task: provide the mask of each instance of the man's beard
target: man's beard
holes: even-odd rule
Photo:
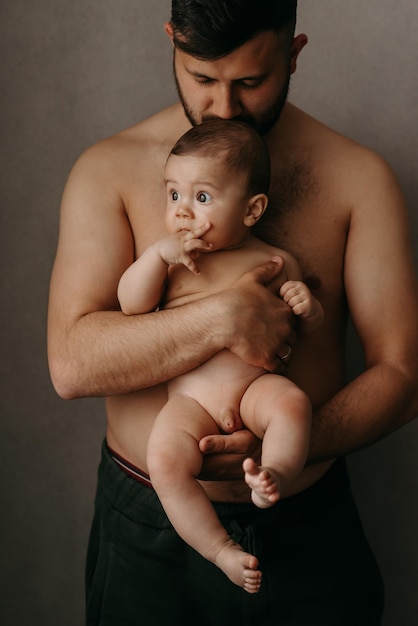
[[[288,96],[290,80],[290,71],[289,71],[284,85],[275,102],[263,113],[256,117],[249,114],[242,114],[233,118],[233,119],[247,123],[262,135],[265,135],[275,124],[279,118]],[[173,71],[177,92],[187,118],[193,127],[205,121],[218,118],[218,116],[212,115],[204,115],[199,119],[188,104],[181,89],[176,73],[173,62]]]

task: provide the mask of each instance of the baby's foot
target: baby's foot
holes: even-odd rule
[[[215,560],[215,564],[227,575],[229,579],[249,593],[256,593],[260,590],[262,575],[258,568],[258,559],[254,556],[248,553],[244,552],[240,545],[230,540],[218,553]]]
[[[252,491],[251,495],[253,503],[260,508],[266,508],[270,507],[278,501],[280,496],[279,488],[280,484],[280,479],[277,473],[271,469],[259,466],[251,458],[247,458],[243,463],[243,467],[245,474],[245,480]]]

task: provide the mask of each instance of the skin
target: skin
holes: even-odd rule
[[[325,323],[314,335],[297,339],[290,327],[288,306],[267,289],[280,267],[272,262],[244,276],[233,288],[177,309],[139,316],[124,316],[119,310],[116,291],[121,274],[145,248],[164,235],[165,188],[162,181],[166,157],[173,143],[191,126],[180,103],[89,149],[74,166],[63,196],[59,245],[51,283],[49,318],[49,357],[52,381],[61,397],[107,396],[108,444],[132,463],[146,470],[146,443],[154,419],[166,400],[166,381],[198,365],[226,347],[242,359],[271,371],[284,369],[280,358],[292,344],[295,348],[286,374],[309,395],[314,409],[309,465],[286,495],[300,490],[318,479],[337,456],[365,447],[408,422],[417,412],[418,299],[404,200],[393,174],[379,156],[334,132],[287,102],[277,123],[265,135],[273,162],[273,182],[270,195],[272,218],[258,230],[271,244],[289,250],[301,265],[304,277],[325,309]],[[207,115],[233,117],[249,110],[256,119],[278,96],[288,77],[288,63],[282,59],[272,33],[263,33],[227,57],[213,62],[199,61],[176,51],[177,79],[198,120]],[[260,447],[247,430],[224,437],[214,436],[201,442],[201,450],[207,454],[202,476],[213,479],[202,483],[210,497],[219,501],[248,501],[250,491],[242,479],[241,463],[246,456],[258,457]],[[343,348],[348,307],[365,351],[366,370],[353,381],[345,384]],[[298,55],[306,41],[305,35],[294,39],[290,71],[295,72]],[[244,83],[246,77],[264,76],[262,81],[250,90]],[[196,71],[211,80],[202,87],[194,75]]]
[[[281,491],[303,470],[308,448],[312,408],[306,395],[285,377],[271,375],[238,359],[227,350],[223,350],[197,368],[171,381],[168,387],[168,402],[156,418],[148,444],[147,463],[153,485],[168,517],[179,535],[203,556],[219,566],[230,579],[250,593],[257,593],[261,584],[261,572],[256,558],[229,537],[198,480],[203,461],[198,442],[206,435],[219,432],[227,419],[238,420],[263,440],[261,466],[257,466],[251,458],[243,462],[245,481],[251,490],[252,501],[261,508],[268,508],[278,501]],[[228,166],[228,159],[220,153],[216,158],[191,155],[169,156],[165,173],[167,195],[166,224],[168,235],[148,247],[123,275],[118,288],[118,295],[123,312],[134,314],[179,306],[234,284],[243,273],[276,255],[285,261],[277,285],[283,298],[299,316],[300,332],[314,332],[323,321],[323,309],[300,278],[300,269],[287,252],[272,247],[251,235],[251,230],[263,215],[268,203],[267,196],[262,193],[248,195],[247,172]]]

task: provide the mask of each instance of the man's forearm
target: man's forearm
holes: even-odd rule
[[[56,330],[50,341],[49,358],[53,383],[58,393],[65,398],[117,395],[156,385],[192,369],[209,358],[222,348],[222,323],[216,324],[216,308],[205,306],[205,299],[182,307],[138,316],[128,316],[116,311],[96,312],[85,315],[74,324],[70,331],[60,336]]]
[[[372,444],[405,424],[417,415],[417,384],[414,377],[388,364],[379,364],[369,369],[350,383],[325,404],[314,411],[312,424],[311,443],[308,460],[310,464],[330,459],[350,453]]]
[[[73,312],[70,305],[63,307],[60,292],[51,299],[49,314],[48,352],[51,375],[56,391],[64,398],[119,395],[156,385],[195,368],[225,347],[247,363],[271,371],[284,366],[278,355],[295,341],[291,309],[268,288],[280,273],[282,265],[274,260],[262,265],[247,273],[230,289],[182,306],[148,314],[127,316],[118,311],[93,311],[80,314],[80,306]],[[81,310],[88,308],[85,303]]]

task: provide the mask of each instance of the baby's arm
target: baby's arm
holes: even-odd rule
[[[170,235],[156,242],[147,248],[135,262],[125,271],[120,280],[118,288],[118,296],[122,311],[128,315],[147,313],[156,309],[161,300],[168,272],[169,265],[182,263],[195,274],[199,274],[199,269],[195,262],[199,251],[210,251],[211,245],[200,238],[210,229],[210,223],[192,231],[181,231]]]
[[[282,298],[292,309],[294,314],[298,316],[300,320],[300,329],[302,333],[307,334],[313,332],[318,329],[322,322],[324,317],[323,309],[321,304],[313,295],[307,286],[302,281],[292,280],[288,280],[282,286],[280,290],[280,294]]]

